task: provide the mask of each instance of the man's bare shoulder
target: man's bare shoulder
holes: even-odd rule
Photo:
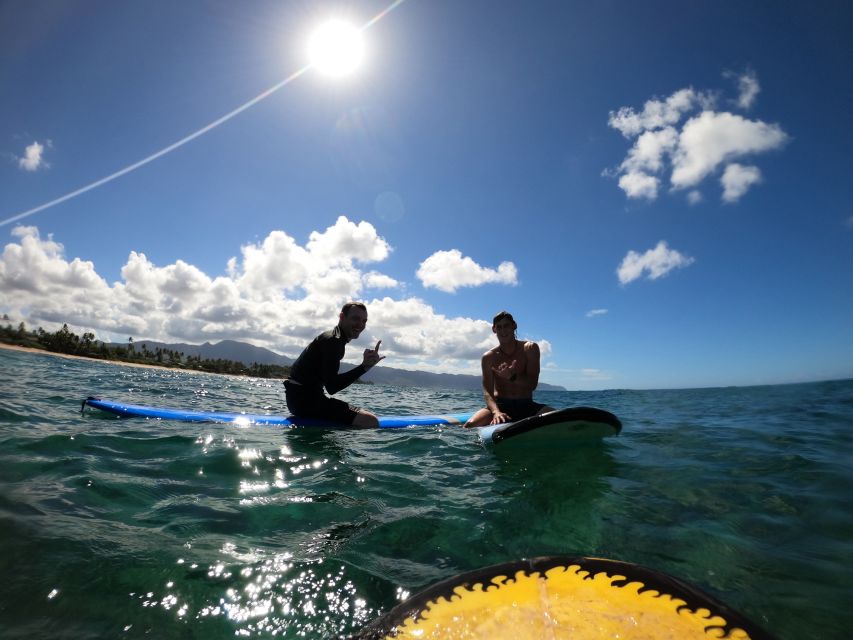
[[[523,349],[526,351],[538,351],[539,347],[537,343],[532,341],[523,341]]]
[[[488,360],[496,357],[499,351],[500,347],[499,346],[485,352],[482,356],[482,360]]]

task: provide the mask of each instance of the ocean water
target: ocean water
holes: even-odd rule
[[[286,413],[280,382],[132,367],[0,350],[0,638],[326,638],[351,633],[410,594],[454,574],[505,561],[551,554],[591,555],[639,563],[688,581],[733,607],[780,639],[848,638],[853,623],[853,381],[763,387],[651,391],[543,392],[536,397],[554,406],[593,405],[615,412],[625,424],[621,436],[544,454],[507,456],[479,444],[475,433],[457,428],[417,428],[387,431],[318,431],[118,419],[90,410],[81,416],[80,403],[88,394],[135,403],[217,410]],[[356,385],[338,395],[383,414],[461,413],[479,407],[478,393]]]

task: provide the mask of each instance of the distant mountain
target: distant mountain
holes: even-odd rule
[[[293,359],[276,353],[268,349],[232,340],[224,340],[215,344],[209,342],[199,345],[180,343],[167,344],[148,340],[141,340],[133,343],[136,350],[141,350],[144,344],[149,351],[154,351],[158,348],[181,352],[186,356],[200,357],[204,359],[220,359],[241,362],[248,367],[254,363],[285,366],[293,364]],[[460,374],[447,374],[399,369],[379,364],[360,379],[366,382],[384,385],[473,390],[480,390],[482,381],[479,376]],[[538,390],[564,391],[565,387],[539,382]],[[341,365],[345,371],[357,365],[345,362]],[[119,346],[126,347],[127,343],[112,343],[113,347]]]
[[[135,349],[139,352],[144,344],[149,351],[154,351],[158,348],[181,352],[186,356],[190,356],[213,360],[220,359],[240,362],[250,367],[253,363],[286,366],[292,364],[292,359],[274,352],[268,349],[232,340],[224,340],[214,344],[209,342],[199,345],[180,343],[169,344],[147,340],[141,340],[133,343]],[[127,343],[114,343],[109,346],[119,346],[126,347]]]
[[[362,381],[386,385],[470,390],[477,391],[482,388],[481,377],[463,374],[447,374],[399,369],[385,366],[380,364],[361,377]],[[537,388],[539,390],[566,391],[563,387],[540,382]],[[351,368],[356,365],[344,363],[344,368]]]

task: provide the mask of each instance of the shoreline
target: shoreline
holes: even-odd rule
[[[76,360],[81,360],[91,362],[140,368],[151,369],[175,371],[196,374],[225,375],[233,375],[228,374],[173,367],[142,363],[127,362],[119,360],[104,359],[56,352],[46,350],[0,342],[0,349],[20,352],[38,354]]]

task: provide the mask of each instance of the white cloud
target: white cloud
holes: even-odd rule
[[[376,230],[370,223],[362,222],[356,224],[350,221],[344,216],[340,216],[334,225],[322,233],[312,232],[306,247],[310,253],[330,263],[358,261],[363,262],[375,262],[384,260],[390,254],[390,247],[385,240],[378,236]]]
[[[3,285],[0,289],[6,292],[16,289],[33,293],[50,295],[68,287],[98,290],[106,286],[106,282],[95,273],[93,263],[76,258],[70,263],[64,260],[63,255],[64,249],[63,245],[54,241],[51,234],[45,241],[40,238],[37,228],[30,226],[18,226],[13,229],[12,235],[20,239],[20,244],[11,243],[6,246],[0,260],[0,281]]]
[[[248,342],[295,357],[314,335],[335,325],[341,305],[351,299],[359,299],[365,287],[396,286],[396,280],[374,270],[363,272],[360,264],[381,261],[392,249],[368,222],[354,223],[342,217],[326,230],[313,233],[304,247],[283,231],[274,231],[258,243],[242,246],[240,256],[227,260],[227,275],[213,276],[182,260],[166,265],[156,265],[142,252],[132,250],[121,272],[121,281],[110,284],[100,276],[92,262],[65,256],[65,248],[51,237],[41,238],[36,227],[18,226],[12,232],[12,239],[0,255],[0,312],[24,319],[29,326],[54,330],[67,322],[74,332],[94,331],[100,339],[151,339],[169,342],[203,342],[229,338]],[[352,345],[347,360],[358,361],[365,346],[381,339],[387,365],[403,368],[431,368],[448,372],[477,373],[480,355],[495,344],[489,320],[445,316],[415,297],[366,299],[369,315],[368,327],[362,338]],[[539,343],[544,355],[551,347],[545,339]]]
[[[260,243],[241,246],[242,262],[235,258],[229,260],[227,270],[245,297],[257,301],[271,302],[279,299],[283,294],[297,296],[301,291],[309,301],[358,297],[363,286],[375,286],[375,276],[370,276],[366,282],[356,264],[383,261],[391,251],[387,242],[378,235],[374,227],[366,222],[356,224],[341,216],[323,232],[313,231],[305,247],[299,246],[295,240],[280,230],[273,231]]]
[[[624,174],[619,179],[619,187],[623,189],[628,197],[633,198],[640,198],[655,199],[657,194],[659,179],[642,172],[637,171]]]
[[[674,269],[686,267],[694,262],[693,258],[682,254],[674,249],[669,249],[666,242],[661,240],[654,249],[650,249],[642,255],[632,250],[625,256],[617,270],[617,274],[621,284],[627,284],[646,275],[647,279],[655,280],[667,274]]]
[[[49,168],[49,164],[43,159],[43,154],[46,147],[35,140],[33,143],[25,148],[24,155],[17,160],[20,168],[27,171],[35,171],[41,168]],[[51,144],[49,140],[46,145],[50,148]]]
[[[673,191],[695,187],[709,176],[719,172],[739,159],[781,148],[790,138],[779,125],[748,119],[734,113],[716,110],[714,95],[689,88],[677,91],[667,98],[649,100],[639,114],[627,106],[609,114],[609,125],[635,141],[617,170],[605,170],[604,175],[618,177],[618,184],[628,198],[657,199],[662,179],[668,178]],[[738,77],[739,97],[733,102],[745,109],[752,106],[760,89],[757,77],[752,71]],[[735,201],[734,191],[727,191],[723,198],[728,202]],[[698,203],[698,196],[690,194],[687,200],[692,204]]]
[[[730,113],[717,113],[706,111],[686,123],[680,135],[679,145],[673,157],[673,169],[671,181],[675,189],[693,187],[724,163],[743,156],[767,151],[781,147],[789,138],[778,125],[771,125],[758,121],[751,121]]]
[[[591,318],[589,317],[594,317],[607,314],[608,313],[607,309],[600,308],[598,309],[593,309],[589,311],[586,313],[586,317]]]
[[[701,192],[697,190],[693,190],[688,193],[687,198],[689,205],[695,205],[701,203],[703,199]]]
[[[617,129],[626,137],[633,137],[644,131],[651,130],[673,125],[679,121],[683,114],[691,110],[698,104],[708,104],[711,99],[708,95],[697,94],[691,87],[677,91],[664,100],[652,99],[646,102],[642,112],[636,113],[631,107],[622,107],[616,112],[610,112],[608,123],[611,127]]]
[[[727,166],[720,181],[724,187],[723,200],[727,202],[735,202],[747,192],[751,186],[761,181],[761,172],[756,166],[744,166],[736,163],[732,163]]]
[[[623,162],[620,168],[627,172],[640,171],[658,172],[662,169],[665,156],[672,153],[678,144],[678,133],[674,127],[666,127],[666,128],[654,131],[647,131],[639,135],[627,158]]]
[[[400,286],[401,283],[387,275],[374,271],[364,274],[363,278],[364,286],[368,288],[395,288]]]
[[[296,241],[283,232],[277,230],[272,232],[259,244],[241,246],[242,264],[233,257],[229,262],[229,271],[239,283],[243,290],[253,292],[256,297],[263,298],[269,296],[276,297],[282,291],[291,292],[306,280],[308,274],[309,252],[297,245]]]
[[[517,284],[517,270],[514,264],[510,262],[503,262],[495,269],[482,267],[469,257],[463,256],[459,250],[453,249],[448,251],[438,251],[434,253],[421,263],[416,275],[421,281],[424,287],[432,287],[448,293],[454,293],[458,288],[479,286],[490,283],[508,284],[513,285]]]

